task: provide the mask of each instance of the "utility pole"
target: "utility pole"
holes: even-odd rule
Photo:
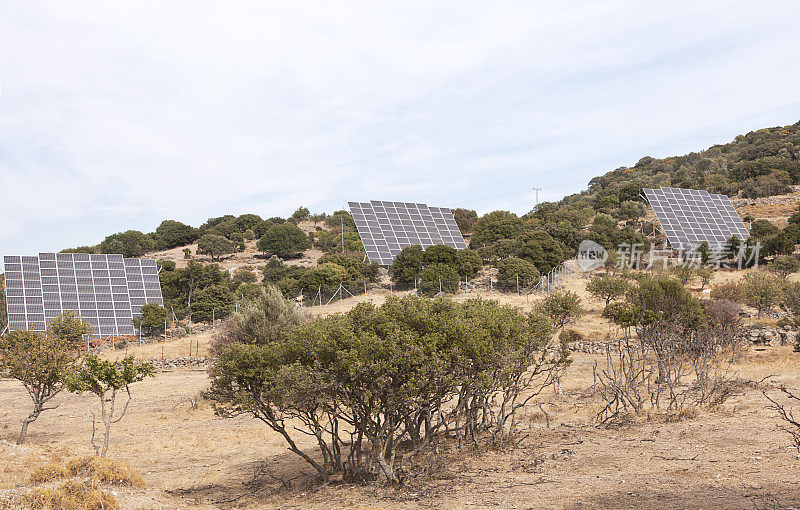
[[[534,213],[538,211],[539,201],[539,192],[543,190],[540,188],[533,188],[536,194],[535,205]]]

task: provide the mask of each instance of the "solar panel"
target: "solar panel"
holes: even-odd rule
[[[466,245],[451,210],[446,208],[431,207],[421,203],[414,203],[379,201],[372,201],[367,203],[349,202],[349,206],[367,255],[370,261],[389,267],[404,246],[418,245],[424,248],[438,244],[450,246],[456,249],[466,249]]]
[[[665,187],[660,189],[642,189],[645,197],[652,207],[666,237],[673,248],[683,250],[692,250],[705,241],[712,247],[721,247],[734,235],[744,241],[749,237],[749,233],[730,200],[727,196],[709,193],[704,190],[697,190]]]
[[[37,257],[4,256],[7,292],[7,309],[9,313],[9,330],[25,329],[35,331],[43,331],[51,320],[66,311],[74,311],[93,326],[93,337],[104,337],[136,334],[131,320],[140,314],[141,307],[146,303],[155,303],[164,305],[155,260],[125,259],[120,255],[102,254],[42,253]]]

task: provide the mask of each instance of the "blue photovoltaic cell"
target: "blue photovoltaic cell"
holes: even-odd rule
[[[645,197],[652,207],[666,237],[673,248],[681,250],[692,250],[705,240],[713,249],[723,245],[734,235],[743,241],[749,237],[749,233],[730,200],[727,196],[707,193],[707,191],[665,187],[658,189],[642,189]]]
[[[163,304],[156,261],[147,259],[123,259],[122,255],[54,253],[42,253],[37,257],[5,256],[4,263],[7,292],[6,306],[9,313],[9,330],[24,329],[43,332],[48,322],[65,311],[74,311],[93,326],[93,337],[104,337],[136,334],[131,318],[137,316],[145,303]]]
[[[418,203],[372,201],[367,203],[349,202],[349,206],[369,261],[389,267],[404,246],[418,245],[424,248],[438,244],[443,244],[458,249],[466,249],[466,245],[450,209],[433,207]]]

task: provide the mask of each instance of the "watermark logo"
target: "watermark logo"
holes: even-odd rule
[[[608,259],[608,253],[599,243],[589,240],[584,240],[579,245],[577,257],[577,264],[580,271],[587,272],[602,267]]]

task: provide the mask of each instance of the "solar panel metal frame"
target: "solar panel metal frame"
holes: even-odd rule
[[[9,330],[25,329],[35,331],[43,331],[51,320],[65,311],[74,310],[87,322],[93,325],[92,337],[106,337],[136,334],[132,319],[140,314],[141,306],[145,303],[163,303],[156,261],[151,259],[123,259],[122,255],[104,254],[41,253],[38,257],[5,256],[4,263],[8,292],[6,300],[7,311],[14,313],[9,318]],[[138,292],[133,292],[137,297],[135,306],[131,300],[129,277],[134,287],[141,287],[141,300]]]
[[[419,203],[380,201],[348,202],[349,207],[369,260],[384,266],[390,266],[403,247],[413,245],[420,245],[423,249],[436,244],[443,244],[458,249],[466,249],[466,245],[451,210],[446,208],[430,207],[425,204]]]
[[[692,250],[705,241],[713,248],[721,248],[734,234],[743,241],[749,237],[749,233],[730,200],[727,196],[711,194],[704,190],[699,190],[666,187],[658,189],[643,188],[643,194],[652,207],[666,237],[673,248],[681,250]]]

